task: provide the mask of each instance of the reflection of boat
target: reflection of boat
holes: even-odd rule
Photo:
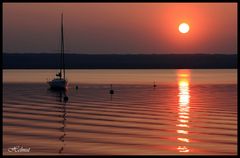
[[[61,146],[58,152],[60,154],[62,154],[64,150],[66,143],[65,144],[66,130],[66,124],[67,116],[66,118],[67,112],[66,106],[67,104],[67,100],[64,100],[64,96],[67,96],[67,91],[63,90],[59,90],[57,91],[50,89],[49,88],[49,92],[52,94],[56,95],[57,101],[61,103],[60,105],[62,105],[61,110],[63,114],[58,117],[62,118],[61,125],[62,125],[59,129],[62,134],[60,135],[58,139],[62,142],[61,145]]]
[[[59,151],[59,153],[60,155],[63,151],[66,144],[65,143],[65,138],[66,134],[65,130],[66,126],[66,113],[67,115],[66,108],[66,102],[64,102],[63,107],[63,112],[62,119],[63,117],[62,124],[63,125],[60,129],[63,133],[59,138],[60,141],[64,143],[63,144]]]
[[[56,74],[57,78],[52,79],[54,80],[48,81],[48,85],[49,84],[51,89],[58,89],[56,90],[61,89],[59,90],[64,89],[64,90],[67,89],[68,82],[67,81],[65,78],[65,69],[64,52],[64,44],[63,27],[63,13],[61,16],[61,47],[60,64],[60,72]]]

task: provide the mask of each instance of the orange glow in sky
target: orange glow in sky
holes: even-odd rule
[[[207,54],[212,53],[233,54],[237,54],[237,3],[3,3],[3,52],[53,52],[57,49],[60,25],[60,18],[61,12],[64,12],[64,27],[66,52],[105,54],[111,53],[120,53],[161,54],[174,53],[178,54],[183,53],[189,54],[202,53]],[[187,25],[180,25],[181,23],[186,23]]]

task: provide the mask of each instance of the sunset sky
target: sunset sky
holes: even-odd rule
[[[140,54],[159,54],[174,53],[178,54],[183,53],[212,53],[237,54],[237,3],[3,3],[3,52],[16,53],[37,53],[41,52],[48,53],[56,53],[60,48],[60,17],[62,12],[64,12],[65,47],[67,53],[116,54],[131,54],[135,53]],[[179,32],[178,27],[183,22],[187,23],[191,29],[186,33]]]

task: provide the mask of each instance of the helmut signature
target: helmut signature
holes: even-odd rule
[[[15,146],[11,148],[8,148],[8,152],[30,152],[30,148],[25,148],[22,146]]]

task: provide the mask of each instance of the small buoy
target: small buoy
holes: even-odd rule
[[[110,90],[110,94],[114,94],[114,91],[112,90]]]
[[[64,96],[64,101],[68,101],[68,96]]]
[[[74,87],[77,89],[75,90],[78,90],[78,86]]]
[[[156,88],[157,85],[155,84],[155,80],[154,83],[153,87]]]
[[[109,92],[110,94],[114,94],[114,90],[112,89],[112,85],[111,83],[110,88],[111,88]]]

